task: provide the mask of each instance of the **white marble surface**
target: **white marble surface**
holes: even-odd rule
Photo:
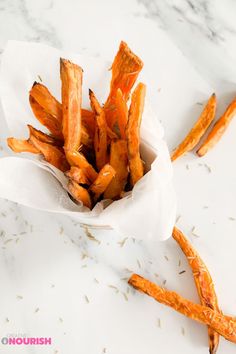
[[[185,296],[198,301],[190,270],[183,256],[172,240],[162,243],[134,242],[129,238],[121,248],[120,237],[111,231],[93,233],[99,242],[89,239],[81,228],[68,218],[32,210],[1,200],[0,207],[1,246],[0,251],[0,280],[1,284],[0,307],[1,336],[21,333],[30,336],[52,336],[52,346],[43,347],[13,347],[0,345],[3,353],[63,354],[94,353],[123,354],[186,353],[207,354],[207,337],[205,328],[156,303],[151,299],[127,289],[126,280],[131,269],[161,283],[166,280],[166,287],[178,291]],[[152,103],[157,112],[163,112],[161,92],[155,70],[159,51],[166,53],[165,44],[154,41],[163,30],[178,49],[204,78],[211,91],[215,90],[219,97],[219,112],[223,110],[234,94],[236,51],[233,46],[236,40],[235,4],[233,0],[220,1],[166,0],[115,1],[103,0],[72,1],[52,0],[30,1],[0,0],[0,50],[8,39],[39,41],[76,52],[111,58],[121,38],[126,40],[144,60],[150,86],[153,90]],[[178,213],[181,217],[178,224],[192,240],[213,273],[221,308],[227,313],[234,315],[236,311],[236,281],[232,271],[235,267],[236,198],[235,183],[236,173],[234,152],[236,147],[235,137],[236,121],[233,121],[229,129],[217,147],[201,161],[190,153],[174,165],[175,185],[179,202]],[[173,116],[162,121],[168,144],[171,150],[192,124],[201,108],[196,101],[196,108],[190,110],[191,115],[177,122]],[[218,353],[235,353],[235,346],[222,339]],[[4,141],[6,131],[0,119],[2,156],[8,154]],[[183,275],[178,274],[183,270],[187,270]],[[163,73],[169,69],[163,66]],[[208,98],[202,95],[203,102]],[[157,327],[160,318],[161,328]]]

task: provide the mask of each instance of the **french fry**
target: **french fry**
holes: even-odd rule
[[[60,148],[63,144],[64,143],[60,140],[39,130],[38,130],[32,126],[31,125],[27,125],[29,130],[30,134],[34,135],[37,139],[41,141],[55,146],[60,146]]]
[[[192,150],[198,143],[205,132],[213,120],[215,116],[216,106],[216,95],[213,93],[209,99],[205,107],[197,121],[191,130],[177,148],[176,148],[171,157],[172,162],[187,152]]]
[[[47,127],[52,134],[61,139],[63,139],[62,128],[62,106],[50,92],[45,86],[40,83],[34,83],[34,84],[30,92],[30,103],[33,111],[36,117],[43,125]],[[94,121],[94,113],[86,109],[82,109],[81,112],[82,117],[81,136],[81,143],[89,147],[93,146],[92,145],[92,139],[94,135],[95,126]]]
[[[144,170],[142,161],[140,157],[139,146],[140,148],[140,127],[144,104],[145,95],[146,91],[146,87],[143,83],[139,83],[132,94],[131,103],[129,111],[128,121],[126,129],[126,133],[128,146],[128,152],[130,172],[131,183],[133,187],[139,179],[143,176]]]
[[[60,58],[60,71],[62,86],[62,130],[65,142],[64,146],[66,150],[78,150],[80,146],[81,140],[81,112],[82,90],[82,69],[78,65],[74,64],[67,60]]]
[[[35,82],[32,87],[30,91],[30,95],[41,107],[44,111],[55,119],[59,122],[61,127],[62,119],[62,112],[61,105],[57,100],[50,92],[47,88],[47,87],[40,83]]]
[[[91,107],[95,114],[95,119],[96,123],[94,139],[94,147],[96,159],[96,165],[98,170],[102,169],[105,164],[106,164],[107,160],[107,125],[104,111],[100,105],[94,94],[91,90],[89,90],[89,94],[91,105]]]
[[[33,135],[31,133],[30,138],[30,142],[34,145],[36,149],[38,149],[43,156],[44,156],[45,160],[62,171],[64,172],[68,170],[69,169],[69,165],[66,159],[64,152],[60,148],[47,143],[41,141]]]
[[[34,114],[37,119],[56,137],[60,140],[64,140],[62,133],[62,125],[60,119],[54,117],[45,111],[41,105],[30,95],[29,101]],[[82,120],[87,122],[81,127],[81,143],[89,147],[93,146],[92,145],[92,138],[91,138],[94,134],[94,127],[92,131],[92,119],[94,120],[93,116],[93,112],[86,110],[82,110],[82,114],[84,113],[84,119],[82,115]],[[60,108],[58,111],[60,116],[62,113],[61,108],[61,104],[58,102]]]
[[[221,138],[232,120],[236,113],[236,99],[234,99],[227,108],[223,115],[218,120],[215,124],[203,143],[200,147],[197,152],[198,156],[201,157],[205,155],[208,151],[214,147]]]
[[[206,306],[220,313],[220,310],[218,304],[217,296],[215,292],[214,285],[210,274],[206,266],[202,260],[199,255],[190,243],[180,230],[176,227],[174,227],[172,235],[175,240],[179,245],[185,255],[192,270],[196,286],[201,303],[201,304]],[[219,334],[210,327],[208,328],[209,344],[209,350],[210,354],[215,354],[217,350],[219,343]]]
[[[115,106],[115,100],[117,89],[121,89],[125,101],[128,100],[130,92],[143,66],[143,63],[140,58],[133,53],[125,42],[122,41],[120,44],[119,49],[116,55],[111,68],[112,70],[112,77],[110,85],[110,91],[109,96],[104,106],[106,117],[107,122],[110,128],[112,129],[117,120],[117,114]]]
[[[139,57],[133,53],[125,42],[121,41],[119,48],[112,65],[112,77],[110,85],[110,97],[114,95],[119,87],[120,88],[126,101],[128,100],[130,92],[143,66],[143,63]]]
[[[30,105],[35,116],[39,121],[42,124],[49,130],[51,134],[52,134],[56,137],[62,140],[63,139],[61,123],[58,119],[46,112],[40,104],[36,101],[34,97],[30,95],[29,98]]]
[[[136,289],[152,297],[157,301],[163,304],[168,306],[186,316],[192,319],[208,326],[228,340],[236,343],[236,319],[229,316],[226,316],[206,306],[202,305],[196,304],[182,297],[175,292],[169,291],[155,284],[136,274],[133,274],[129,279],[128,283]]]
[[[84,206],[88,207],[90,210],[92,205],[90,196],[87,190],[83,187],[79,185],[79,184],[72,180],[70,180],[68,184],[68,188],[70,193],[75,200],[79,202],[82,202]]]
[[[57,100],[43,84],[37,82],[36,81],[30,91],[30,96],[32,96],[44,110],[58,120],[58,121],[62,122],[62,107],[61,103]],[[86,109],[82,109],[82,120],[90,122],[91,126],[93,121],[90,119],[94,119],[94,113]]]
[[[66,176],[74,181],[79,184],[85,185],[89,185],[90,183],[88,177],[87,178],[85,170],[82,169],[74,166],[72,166],[69,171],[65,172]]]
[[[7,137],[7,143],[10,149],[16,153],[27,152],[35,154],[39,154],[40,152],[29,140],[25,140],[17,139],[13,137],[9,137],[8,139]]]
[[[128,119],[128,110],[126,102],[124,98],[123,99],[123,94],[120,88],[119,87],[116,93],[115,102],[115,103],[117,111],[117,121],[119,129],[121,139],[126,139],[126,133],[125,131]]]
[[[108,164],[106,164],[100,171],[96,179],[90,187],[89,189],[91,193],[92,191],[94,202],[95,202],[98,200],[101,195],[106,189],[114,177],[116,173],[116,172],[112,166]]]
[[[127,148],[127,144],[125,140],[117,140],[111,142],[110,155],[110,164],[116,172],[116,174],[108,186],[104,193],[104,199],[115,199],[119,198],[124,189],[127,182],[128,172],[128,161]]]
[[[75,166],[84,170],[86,174],[86,175],[92,184],[96,178],[98,174],[93,167],[81,153],[76,151],[67,151],[66,154],[67,159],[69,163],[71,166]]]

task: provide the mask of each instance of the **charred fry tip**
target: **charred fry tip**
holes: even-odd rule
[[[38,129],[35,129],[32,125],[28,124],[27,125],[28,129],[30,134],[30,136],[34,135],[37,130]]]
[[[37,85],[41,83],[38,83],[40,82],[34,81],[34,84],[33,82],[32,88]]]
[[[62,64],[66,62],[68,62],[70,61],[61,57],[60,58],[60,64]]]
[[[40,132],[38,130],[31,125],[29,124],[27,124],[27,125],[30,135],[35,135],[36,132]]]
[[[92,95],[94,95],[94,93],[89,87],[89,97]]]
[[[70,63],[70,61],[66,59],[62,58],[60,58],[60,72],[63,68],[64,67],[65,67],[67,63]]]

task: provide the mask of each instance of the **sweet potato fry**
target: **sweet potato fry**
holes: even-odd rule
[[[79,185],[79,184],[72,180],[70,180],[68,184],[68,188],[70,193],[75,200],[79,202],[82,202],[84,206],[88,207],[90,210],[92,205],[90,196],[87,190],[83,187]]]
[[[124,100],[127,101],[129,97],[130,92],[143,66],[143,63],[140,58],[133,53],[125,42],[122,41],[120,44],[119,49],[115,57],[111,68],[112,70],[112,77],[110,85],[110,91],[109,96],[104,106],[106,117],[107,123],[112,130],[117,120],[117,114],[115,104],[115,100],[117,89],[120,89],[122,92]]]
[[[236,99],[234,99],[227,108],[223,115],[218,120],[215,124],[203,143],[200,147],[197,152],[198,156],[202,157],[203,156],[211,149],[212,149],[221,138],[224,133],[232,120],[236,113]]]
[[[128,121],[126,129],[126,133],[128,145],[128,152],[129,162],[131,181],[133,187],[139,179],[143,176],[144,170],[142,161],[141,161],[139,149],[140,143],[140,127],[143,110],[144,106],[144,102],[146,90],[146,85],[139,83],[132,94],[131,103],[129,111]]]
[[[68,150],[78,150],[80,146],[81,140],[81,112],[82,90],[82,69],[78,65],[74,64],[69,61],[64,59],[60,59],[60,71],[62,86],[62,111],[63,115],[62,124],[62,128],[65,144],[64,142],[64,147]]]
[[[79,184],[85,185],[89,185],[90,183],[88,178],[87,177],[85,170],[82,169],[74,166],[72,166],[69,171],[65,172],[66,176],[74,181]]]
[[[98,170],[102,169],[102,167],[106,164],[107,160],[107,127],[105,115],[104,111],[100,105],[94,94],[91,90],[89,90],[89,94],[91,105],[91,107],[95,114],[95,119],[96,123],[94,139],[94,147],[96,159],[96,165]]]
[[[62,120],[62,112],[61,105],[57,100],[49,91],[46,86],[40,83],[35,82],[32,87],[30,91],[30,95],[41,107],[44,111],[58,121],[59,122],[61,126]]]
[[[67,151],[66,154],[67,159],[69,163],[71,166],[75,166],[84,170],[86,174],[86,175],[92,184],[96,178],[98,174],[93,167],[81,153],[76,151]]]
[[[199,296],[202,305],[204,305],[220,313],[217,297],[215,291],[213,282],[210,274],[206,266],[202,260],[199,255],[190,243],[180,230],[176,227],[174,227],[172,236],[179,245],[185,255],[192,270],[196,286]],[[215,354],[217,350],[219,342],[219,334],[210,327],[208,328],[209,344],[209,350],[210,354]]]
[[[128,119],[128,110],[126,102],[124,98],[123,99],[123,94],[120,88],[119,87],[116,93],[115,102],[115,103],[117,111],[117,121],[120,135],[121,139],[126,139],[126,135],[125,131]]]
[[[127,148],[127,144],[125,140],[118,140],[116,141],[112,141],[111,143],[110,154],[110,164],[114,169],[116,172],[116,174],[108,186],[104,193],[104,198],[107,199],[115,199],[119,198],[124,189],[127,182],[128,172],[128,161]]]
[[[59,146],[62,147],[63,143],[62,141],[56,138],[51,135],[49,135],[39,130],[38,130],[32,126],[31,125],[27,125],[29,130],[30,134],[34,135],[37,139],[41,141],[55,146]]]
[[[27,152],[37,154],[41,153],[40,152],[29,140],[25,140],[17,139],[13,137],[9,137],[8,139],[7,137],[7,143],[10,149],[16,153]]]
[[[205,107],[197,121],[191,130],[185,138],[177,148],[176,148],[171,157],[172,162],[187,152],[190,151],[196,146],[214,118],[215,117],[216,105],[216,95],[213,93],[211,97],[209,99]]]
[[[90,191],[93,195],[94,202],[96,202],[101,195],[106,189],[114,177],[116,173],[116,172],[112,166],[108,164],[106,164],[100,171],[96,179],[90,187],[89,189]]]
[[[36,101],[34,97],[30,95],[29,97],[29,101],[33,112],[35,116],[39,121],[42,124],[56,137],[62,140],[63,139],[61,123],[58,119],[46,112],[40,104]]]
[[[44,110],[46,112],[55,118],[59,121],[62,122],[62,107],[61,103],[57,100],[43,84],[35,82],[32,87],[30,91],[30,96],[32,96]],[[94,113],[86,109],[82,109],[82,120],[91,122],[92,121],[90,120],[94,118]]]
[[[41,141],[31,134],[30,137],[30,142],[34,145],[36,149],[38,149],[43,156],[44,156],[45,160],[62,171],[64,172],[68,170],[69,169],[69,165],[67,161],[64,153],[63,150],[58,147],[52,145]]]
[[[30,103],[33,111],[36,117],[43,125],[47,127],[52,134],[61,139],[63,139],[62,130],[62,107],[61,103],[57,101],[55,97],[53,97],[49,90],[43,85],[35,82],[30,92]],[[93,146],[92,145],[92,138],[94,135],[94,113],[83,108],[81,112],[82,116],[81,139],[81,143],[89,147]]]
[[[169,291],[151,282],[136,274],[133,274],[129,279],[128,283],[138,290],[152,297],[157,301],[170,307],[184,315],[194,320],[209,326],[215,331],[224,337],[228,340],[236,343],[236,319],[229,316],[224,315],[219,312],[215,311],[208,307],[203,305],[196,304],[182,297],[175,292]]]

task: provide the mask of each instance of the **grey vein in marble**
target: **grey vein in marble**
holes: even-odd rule
[[[201,74],[212,82],[212,85],[218,86],[219,90],[222,88],[222,82],[227,89],[232,90],[234,87],[233,83],[236,79],[236,71],[234,63],[236,59],[235,42],[236,27],[234,19],[234,14],[236,10],[236,3],[231,0],[227,0],[223,2],[218,0],[165,0],[161,1],[155,0],[136,0],[144,9],[143,16],[153,21],[167,33],[182,52],[191,62]]]
[[[47,6],[42,6],[40,9],[41,15],[39,14],[36,16],[32,14],[31,7],[34,3],[24,0],[17,0],[13,1],[5,0],[1,0],[0,15],[0,21],[4,19],[8,18],[8,22],[12,27],[13,23],[15,27],[20,29],[17,33],[18,38],[5,38],[8,39],[18,39],[34,41],[39,42],[43,42],[54,46],[58,48],[62,47],[61,41],[58,36],[55,28],[50,23],[45,20],[45,14],[53,8],[53,0],[48,1]]]

